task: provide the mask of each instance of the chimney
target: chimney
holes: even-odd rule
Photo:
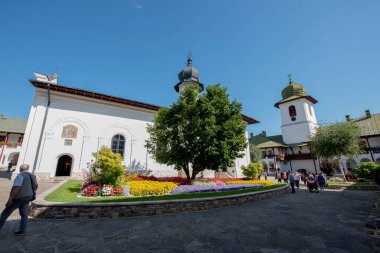
[[[370,110],[366,109],[368,110],[365,110],[366,115],[368,118],[372,116],[371,115]]]
[[[351,119],[350,120],[350,115],[346,115],[345,118],[346,116],[346,120],[348,123]]]
[[[261,135],[265,137],[266,137],[266,131],[262,131]]]

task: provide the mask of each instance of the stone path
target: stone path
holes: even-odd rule
[[[171,252],[175,253],[188,252],[253,252],[272,253],[301,252],[305,253],[314,252],[330,252],[334,253],[357,252],[363,253],[380,252],[380,240],[366,236],[365,223],[371,211],[371,205],[376,193],[367,191],[326,191],[319,193],[309,193],[305,190],[300,190],[295,194],[288,194],[277,197],[232,208],[217,209],[208,211],[160,216],[141,217],[122,219],[75,220],[43,220],[31,219],[29,225],[28,236],[15,238],[10,234],[18,228],[18,220],[9,221],[0,234],[0,252],[117,252]]]
[[[9,196],[10,190],[12,186],[13,182],[15,176],[12,178],[12,173],[2,172],[0,172],[0,210],[2,211]],[[38,182],[39,186],[37,190],[37,194],[39,194],[45,191],[50,188],[53,184],[58,183],[53,179],[48,179],[44,180],[38,180]],[[15,219],[19,219],[18,211],[15,211],[10,217],[9,219],[11,220]],[[0,251],[1,253],[1,248]]]

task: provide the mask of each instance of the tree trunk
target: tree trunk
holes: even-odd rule
[[[346,182],[345,173],[344,167],[342,162],[341,160],[341,156],[338,156],[338,161],[339,161],[338,165],[340,168],[342,176],[343,181]]]
[[[192,180],[194,180],[196,176],[198,173],[198,171],[197,171],[193,168],[191,179]]]
[[[187,165],[183,166],[183,169],[185,172],[187,179],[190,179],[189,167],[190,166]]]

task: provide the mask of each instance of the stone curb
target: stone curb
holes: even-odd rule
[[[29,211],[29,215],[36,218],[60,219],[73,218],[89,219],[98,218],[114,218],[138,216],[143,216],[158,215],[183,212],[199,211],[213,209],[217,208],[234,206],[253,201],[263,200],[277,195],[286,193],[289,189],[289,184],[275,189],[225,196],[212,197],[192,199],[165,200],[149,201],[121,202],[91,203],[84,202],[74,203],[50,202],[42,199],[65,182],[61,183],[40,195],[32,204]]]

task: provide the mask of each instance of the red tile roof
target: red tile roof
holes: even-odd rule
[[[121,104],[137,107],[154,111],[158,111],[162,107],[146,103],[123,98],[117,97],[96,92],[80,89],[62,85],[50,84],[50,90],[63,93],[75,95],[90,98]],[[34,80],[30,80],[30,82],[34,87],[44,89],[48,89],[48,83],[40,81]],[[246,123],[251,124],[259,123],[259,121],[247,116],[242,114],[242,118]]]

